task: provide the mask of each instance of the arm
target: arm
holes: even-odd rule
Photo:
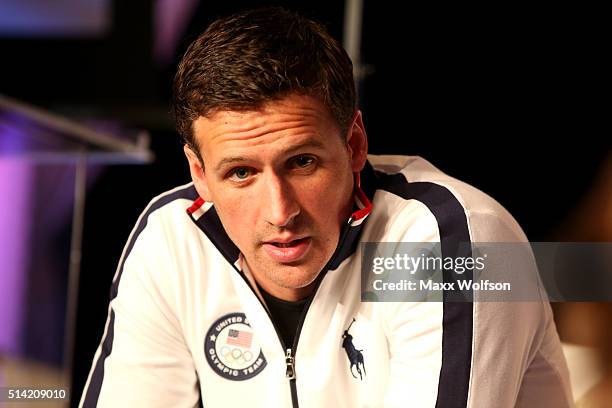
[[[390,353],[389,380],[385,400],[385,407],[404,406],[408,403],[416,406],[465,407],[491,407],[572,406],[567,371],[548,302],[535,300],[531,302],[417,303],[396,303],[383,305],[384,319]],[[495,213],[483,214],[470,214],[471,231],[478,230],[474,242],[525,242],[524,236],[515,223],[509,224]]]
[[[119,265],[112,287],[108,318],[103,338],[94,358],[93,365],[80,402],[80,407],[115,407],[126,406],[167,407],[191,407],[197,405],[199,398],[196,371],[188,348],[181,333],[181,326],[173,310],[171,274],[176,273],[170,264],[162,230],[152,217],[143,217],[131,235]]]

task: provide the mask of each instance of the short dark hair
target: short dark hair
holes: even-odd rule
[[[189,46],[178,67],[173,86],[173,108],[177,129],[183,140],[199,155],[198,147],[193,134],[193,122],[200,116],[205,116],[220,110],[240,111],[257,109],[267,102],[277,100],[291,93],[310,95],[318,98],[327,107],[343,133],[347,131],[356,108],[355,88],[351,60],[339,42],[332,37],[321,24],[280,7],[269,7],[244,12],[216,20]]]

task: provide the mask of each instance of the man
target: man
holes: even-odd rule
[[[410,406],[423,407],[454,407],[571,406],[567,372],[547,303],[413,302],[361,302],[361,242],[440,242],[445,255],[455,256],[456,243],[526,241],[521,229],[501,206],[481,192],[447,176],[421,158],[396,156],[367,157],[367,138],[360,111],[356,107],[351,62],[342,48],[319,24],[276,8],[248,12],[216,21],[188,49],[175,75],[175,114],[193,182],[156,197],[140,217],[124,251],[113,283],[107,325],[81,400],[81,406],[151,406],[350,407]]]

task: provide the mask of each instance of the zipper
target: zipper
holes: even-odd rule
[[[290,380],[295,379],[295,368],[294,357],[291,349],[287,349],[286,352],[285,363],[286,361],[286,377]]]
[[[285,359],[286,365],[286,377],[289,381],[290,391],[291,395],[292,405],[294,408],[298,408],[299,406],[297,395],[297,390],[295,372],[295,358],[293,352],[292,354],[292,349],[288,348],[286,351],[286,355]]]
[[[319,277],[309,301],[306,303],[298,324],[292,347],[288,348],[283,339],[281,334],[270,313],[256,293],[254,289],[244,274],[239,271],[235,268],[238,272],[257,299],[259,300],[272,323],[278,338],[285,352],[286,377],[289,381],[292,403],[293,408],[299,408],[297,393],[295,363],[295,359],[296,351],[303,324],[305,320],[308,310],[317,291],[324,277],[323,275]],[[330,264],[334,261],[342,247],[350,229],[350,225],[354,220],[353,216],[350,216],[343,229],[339,243],[333,255],[320,272],[320,274],[326,272]]]

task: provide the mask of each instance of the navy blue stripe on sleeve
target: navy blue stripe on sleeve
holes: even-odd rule
[[[439,380],[436,408],[462,408],[467,406],[472,355],[473,323],[473,305],[471,295],[466,300],[464,292],[445,291],[443,309],[442,362]],[[379,188],[407,200],[416,200],[424,204],[435,217],[437,221],[443,258],[463,256],[471,256],[471,242],[467,218],[463,207],[451,191],[441,185],[429,182],[408,182],[404,175],[377,173],[380,183]],[[443,280],[447,282],[455,280],[455,274],[451,271],[444,271]],[[466,270],[461,279],[472,280],[473,270]]]

